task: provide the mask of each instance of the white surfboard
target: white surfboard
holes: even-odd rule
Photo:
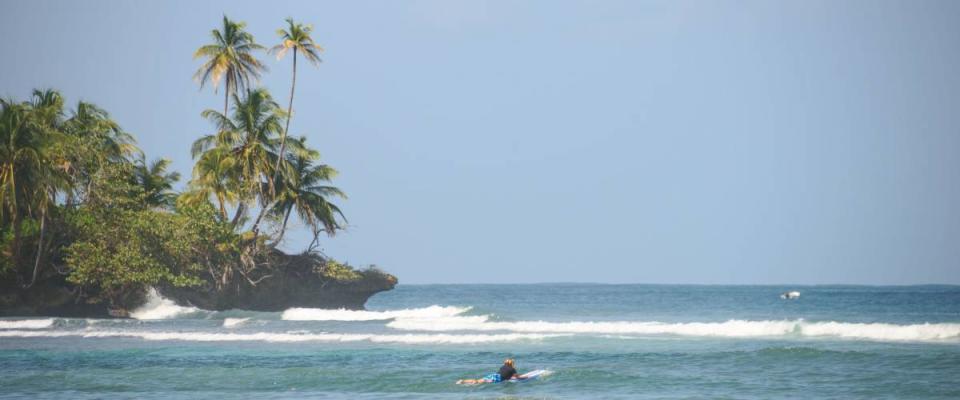
[[[552,373],[552,371],[539,369],[537,370],[530,371],[524,374],[518,375],[513,379],[508,380],[499,382],[499,383],[516,382],[524,382],[538,379],[546,376]],[[471,380],[461,380],[456,382],[456,384],[461,385],[477,385],[487,383],[493,383],[491,382],[486,382]]]
[[[537,369],[539,370],[534,370],[521,375],[517,376],[517,379],[513,380],[509,380],[506,382],[517,381],[526,381],[536,379],[547,375],[551,372],[547,370]]]

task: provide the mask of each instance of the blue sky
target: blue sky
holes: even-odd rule
[[[190,58],[225,14],[246,23],[258,42],[273,46],[287,16],[315,25],[314,38],[327,49],[321,67],[300,67],[292,134],[304,135],[342,175],[335,182],[351,196],[341,204],[350,221],[350,230],[323,243],[327,254],[354,264],[378,264],[407,283],[571,281],[669,283],[853,283],[876,284],[960,283],[960,44],[960,3],[952,1],[598,1],[407,1],[293,2],[93,1],[75,2],[6,0],[0,3],[0,96],[25,98],[33,87],[59,88],[71,102],[82,99],[101,105],[138,138],[149,157],[169,157],[178,171],[190,176],[190,142],[213,128],[198,115],[204,108],[221,108],[220,98],[191,79],[200,62]],[[262,56],[271,69],[261,82],[283,103],[289,90],[290,61]],[[305,232],[295,232],[285,245],[295,250],[309,242]]]

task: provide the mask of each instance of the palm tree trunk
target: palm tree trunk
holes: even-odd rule
[[[262,206],[254,223],[252,227],[252,231],[255,237],[256,237],[259,232],[259,225],[267,210],[272,203],[270,205],[266,205],[266,204]]]
[[[19,264],[19,257],[22,228],[18,216],[18,211],[15,207],[11,215],[11,221],[13,228],[13,240],[11,244],[11,257],[14,266],[17,266],[16,271],[18,278],[21,277],[18,262]]]
[[[230,276],[230,272],[232,272],[232,267],[230,266],[225,266],[224,269],[222,276],[221,283],[221,288],[225,288],[225,287],[229,281]]]
[[[293,56],[293,68],[292,81],[288,106],[288,112],[283,132],[281,138],[281,144],[274,172],[273,181],[275,182],[279,172],[279,168],[284,156],[285,146],[285,142],[292,117],[292,108],[294,96],[296,79],[297,55],[297,47],[294,47]],[[275,197],[275,192],[271,194]]]
[[[255,238],[259,232],[259,225],[267,210],[272,207],[274,202],[272,197],[275,197],[272,181],[270,185],[271,191],[271,197],[268,202],[268,200],[265,193],[263,191],[263,185],[260,185],[259,195],[262,200],[261,208],[255,221],[251,229]]]
[[[235,228],[239,222],[241,217],[245,211],[245,203],[241,202],[238,205],[236,213],[234,217],[231,222],[231,223]]]
[[[224,202],[223,194],[221,193],[217,193],[216,196],[218,203],[220,213],[223,220],[227,220],[227,213],[225,209]]]
[[[229,118],[227,112],[228,114],[229,94],[229,84],[228,84],[226,85],[225,86],[225,93],[224,110],[223,114],[224,118]]]
[[[30,283],[26,286],[27,288],[32,287],[36,280],[38,275],[41,258],[42,254],[45,230],[46,210],[45,206],[41,213],[40,229],[38,242],[37,249],[37,253],[35,258],[35,262],[32,277]]]
[[[289,217],[290,217],[293,206],[292,206],[287,209],[281,228],[281,230],[279,236],[276,241],[278,243],[282,242],[281,241],[284,236],[288,221]]]
[[[11,221],[14,231],[13,241],[11,245],[11,258],[13,262],[13,265],[17,267],[17,272],[18,280],[20,277],[19,272],[18,259],[19,257],[22,228],[19,219],[19,208],[17,200],[17,190],[16,177],[12,163],[8,171],[10,176],[12,204]]]
[[[279,174],[281,162],[284,158],[285,146],[285,142],[292,117],[292,108],[295,90],[297,58],[297,48],[294,46],[293,57],[292,81],[288,106],[288,112],[286,117],[285,126],[281,136],[281,145],[278,153],[273,175],[269,183],[270,184],[271,198],[276,196],[275,185],[276,180]],[[258,226],[270,205],[264,205],[261,209],[259,214],[253,226],[254,237],[258,234]]]

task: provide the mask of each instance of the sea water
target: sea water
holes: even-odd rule
[[[232,399],[418,399],[733,398],[756,399],[783,398],[960,398],[960,286],[863,287],[859,286],[715,286],[540,284],[536,285],[404,285],[371,298],[366,311],[295,309],[272,313],[236,310],[215,312],[179,306],[156,295],[129,320],[41,318],[8,318],[0,320],[0,397],[39,399],[63,398]],[[518,370],[547,369],[552,373],[534,382],[457,386],[457,379],[479,377],[495,371],[507,356],[516,359]],[[779,294],[793,289],[802,292],[799,299],[783,300]]]

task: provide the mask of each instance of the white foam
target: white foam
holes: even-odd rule
[[[150,288],[147,294],[147,303],[129,313],[132,318],[143,320],[170,319],[181,315],[199,312],[199,308],[179,306],[171,300],[164,298],[154,289]]]
[[[501,331],[531,333],[555,333],[621,335],[669,335],[740,338],[747,337],[803,336],[808,337],[834,337],[883,341],[939,341],[960,339],[960,324],[951,323],[902,325],[875,323],[871,324],[832,322],[806,322],[802,320],[762,321],[732,320],[721,322],[698,322],[678,323],[621,321],[605,322],[556,322],[534,321],[502,322],[481,321],[473,317],[446,317],[442,322],[413,319],[398,319],[387,323],[388,327],[400,330],[439,332],[450,331]]]
[[[743,337],[783,335],[794,331],[795,323],[788,321],[752,321],[732,320],[720,323],[705,323],[701,322],[677,323],[618,321],[604,322],[557,322],[535,321],[501,322],[478,321],[474,319],[464,319],[448,318],[442,323],[412,319],[399,319],[386,324],[391,328],[403,330],[434,331],[498,331],[556,333],[636,334],[672,334],[694,336],[718,336]]]
[[[831,336],[849,338],[858,338],[888,341],[938,341],[956,339],[960,339],[960,323],[917,324],[909,325],[900,325],[881,323],[851,323],[829,322],[819,322],[815,323],[801,323],[802,334],[806,336]]]
[[[431,319],[455,316],[468,311],[471,307],[462,307],[433,305],[425,308],[377,311],[335,309],[299,308],[291,308],[284,311],[281,316],[283,320],[306,321],[364,321],[387,320],[399,318]]]
[[[250,320],[249,316],[248,318],[226,318],[223,323],[223,327],[226,328],[232,328],[237,327],[244,324],[248,321]]]
[[[19,320],[0,320],[0,329],[44,329],[53,326],[55,319],[41,319]]]
[[[102,338],[126,337],[154,341],[234,342],[239,341],[288,342],[355,342],[366,341],[376,343],[429,344],[470,344],[527,340],[536,340],[560,335],[530,334],[478,334],[464,335],[442,334],[346,334],[324,333],[314,334],[288,333],[270,333],[266,332],[245,334],[227,333],[120,331],[0,331],[0,337],[23,337],[30,338],[43,337],[50,338],[69,337]]]

